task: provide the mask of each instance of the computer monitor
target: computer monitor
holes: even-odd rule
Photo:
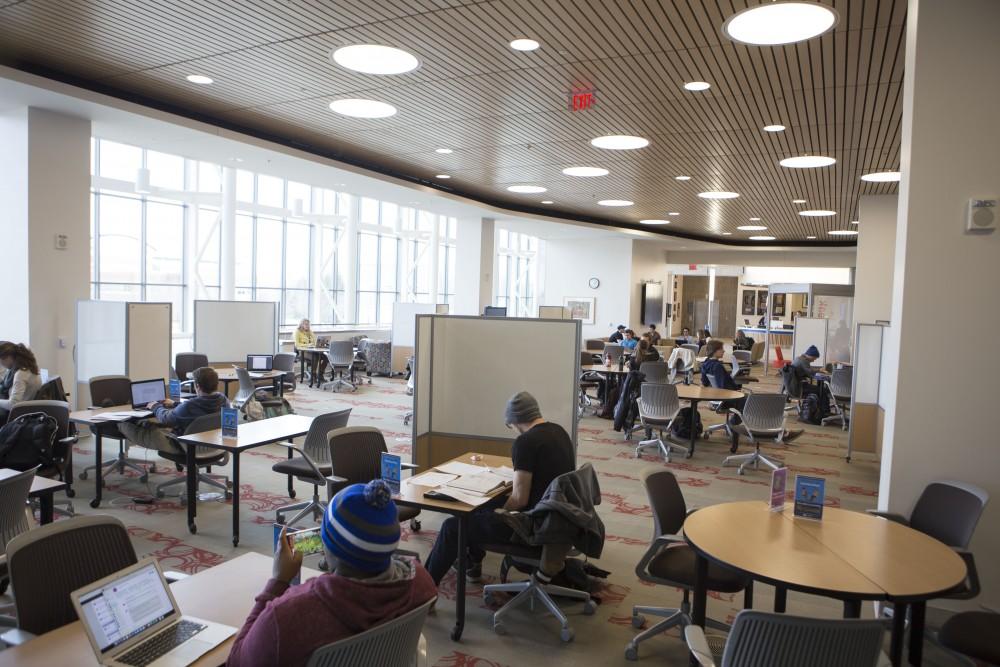
[[[247,355],[246,366],[247,370],[252,372],[271,371],[273,367],[273,355],[263,355]]]
[[[166,397],[166,393],[164,381],[162,378],[148,380],[131,382],[131,388],[132,406],[137,409],[144,408],[150,403],[163,401]]]
[[[486,306],[484,309],[484,317],[506,317],[507,313],[507,307],[502,307]]]

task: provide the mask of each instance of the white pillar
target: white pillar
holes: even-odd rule
[[[873,323],[877,320],[891,320],[894,264],[893,251],[895,244],[898,196],[894,195],[870,195],[861,197],[859,205],[859,228],[855,271],[853,278],[855,287],[853,323]],[[926,324],[932,324],[929,317]]]
[[[998,361],[990,341],[1000,326],[997,290],[1000,282],[1000,231],[985,235],[965,233],[965,211],[969,198],[994,199],[1000,197],[996,160],[1000,152],[1000,124],[996,123],[1000,100],[996,69],[1000,56],[1000,4],[994,0],[910,0],[907,15],[900,182],[891,325],[884,342],[890,351],[882,371],[888,375],[879,508],[907,512],[922,489],[932,480],[960,480],[984,487],[993,497],[970,544],[979,568],[984,593],[966,607],[1000,606],[1000,461],[996,429]],[[947,351],[944,359],[935,359],[937,350]]]
[[[220,285],[220,300],[235,300],[235,257],[236,235],[236,170],[230,167],[222,167],[222,192],[220,212],[220,242],[221,246]]]
[[[491,218],[482,218],[479,254],[479,301],[476,314],[483,314],[485,306],[492,305],[495,286],[495,220]],[[508,314],[514,315],[511,309]]]
[[[440,247],[440,230],[441,216],[435,216],[435,218],[431,233],[429,250],[430,270],[431,283],[429,293],[430,297],[429,302],[435,304],[439,302],[438,278]]]
[[[323,277],[322,273],[323,251],[323,234],[328,233],[333,233],[332,229],[328,232],[323,224],[318,222],[311,225],[311,270],[310,283],[312,287],[308,316],[312,322],[325,322],[332,317],[332,313],[328,318],[326,313],[322,313],[323,295]]]
[[[357,310],[356,306],[357,294],[358,252],[358,226],[360,197],[351,197],[351,209],[348,213],[345,228],[346,238],[340,242],[346,244],[346,253],[348,264],[344,271],[345,285],[345,317],[352,323],[356,323],[357,317]]]
[[[0,161],[0,226],[4,241],[4,304],[0,312],[0,329],[4,337],[31,346],[41,368],[63,377],[65,386],[72,391],[75,383],[73,348],[76,338],[76,302],[90,297],[90,120],[26,106],[0,115],[0,145],[4,145],[4,159]],[[64,236],[65,244],[56,243]]]

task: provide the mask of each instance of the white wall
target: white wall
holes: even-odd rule
[[[0,209],[3,213],[0,217],[0,227],[3,233],[5,249],[4,256],[4,304],[0,311],[0,338],[15,341],[27,341],[29,337],[29,266],[27,249],[29,245],[28,204],[28,108],[19,108],[0,115],[0,143],[3,147],[4,158],[0,160]]]
[[[891,316],[895,241],[898,197],[894,195],[862,196],[859,205],[859,229],[855,280],[854,323],[873,323],[877,320],[889,320]]]
[[[995,307],[1000,276],[1000,233],[973,235],[964,234],[964,211],[968,199],[1000,197],[997,158],[1000,154],[999,87],[976,82],[995,82],[1000,45],[995,32],[1000,23],[1000,4],[993,0],[966,0],[958,4],[941,0],[910,0],[907,16],[900,182],[893,283],[892,326],[886,333],[886,343],[893,352],[883,372],[892,375],[887,387],[879,508],[907,512],[929,480],[956,479],[980,485],[992,495],[971,545],[982,578],[983,594],[965,607],[1000,606],[1000,455],[996,428],[998,362],[991,350],[965,352],[952,363],[928,363],[926,330],[933,314],[943,313],[962,330],[989,335],[1000,328],[1000,310]]]
[[[671,251],[667,253],[667,261],[672,264],[688,265],[693,264],[701,265],[710,264],[737,266],[779,266],[802,267],[855,267],[855,248],[828,250],[814,250],[804,249],[774,250],[766,248],[755,248],[746,250]]]
[[[454,302],[450,306],[450,314],[461,315],[474,315],[482,312],[479,306],[480,298],[482,227],[482,218],[461,217],[457,219],[456,238],[456,277]]]
[[[539,305],[562,305],[564,297],[595,297],[595,324],[582,326],[582,338],[607,338],[619,323],[629,325],[629,284],[632,253],[632,240],[625,238],[603,239],[550,239],[545,241],[544,279],[540,294]],[[593,277],[600,279],[600,287],[595,290],[590,288],[588,282]]]

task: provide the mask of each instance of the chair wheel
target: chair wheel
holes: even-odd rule
[[[290,489],[288,496],[293,499],[296,497],[296,492],[293,488],[291,491]]]
[[[574,638],[575,634],[572,628],[567,627],[561,629],[560,634],[560,640],[564,642],[571,642]]]
[[[641,629],[645,625],[646,621],[645,617],[641,615],[633,615],[631,621],[633,628],[637,629]]]
[[[152,473],[156,473],[156,465],[154,464],[150,464],[148,468],[148,472]]]
[[[224,495],[224,499],[227,500],[227,501],[232,499],[232,494],[231,492],[227,490]]]
[[[98,499],[95,498],[91,500],[89,504],[92,508],[96,509],[99,505],[100,504]]]
[[[79,477],[80,480],[86,480],[88,477],[88,473],[85,471],[80,473],[78,477]]]
[[[492,606],[494,604],[495,600],[494,596],[489,593],[484,593],[483,599],[484,603],[488,606]]]
[[[507,634],[505,626],[500,622],[494,622],[494,630],[495,634],[503,636]]]
[[[165,495],[163,491],[161,490],[157,490],[155,494],[157,498],[163,498]]]
[[[638,661],[638,653],[637,648],[632,646],[627,646],[625,652],[625,659],[629,661]]]
[[[416,519],[411,519],[410,523],[410,527],[413,532],[419,532],[422,526],[420,521]]]
[[[709,440],[711,434],[707,431],[703,433],[702,438],[702,439],[707,440]]]
[[[67,488],[66,493],[67,497],[72,498],[76,496],[76,491],[71,488]]]
[[[593,600],[589,600],[584,604],[583,611],[584,615],[593,615],[596,611],[596,605]]]
[[[5,578],[0,581],[0,595],[5,594],[7,589],[9,585],[9,578]]]
[[[192,523],[188,523],[189,531],[192,535],[197,533],[197,529],[196,524]]]

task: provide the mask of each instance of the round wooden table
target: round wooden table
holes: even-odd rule
[[[922,657],[923,627],[926,601],[959,586],[967,576],[966,564],[953,549],[923,533],[879,517],[828,507],[824,508],[822,521],[795,518],[790,504],[783,512],[770,512],[765,501],[746,501],[720,504],[697,510],[686,519],[683,530],[686,538],[698,555],[692,619],[704,628],[706,601],[706,574],[709,560],[721,564],[776,587],[775,611],[784,612],[786,592],[790,589],[844,600],[844,617],[859,617],[862,600],[886,600],[895,603],[890,657],[894,665],[901,664],[907,605],[910,609],[909,664],[920,665]]]
[[[716,401],[737,400],[744,397],[744,392],[703,386],[699,384],[676,384],[679,399],[689,401],[691,407],[692,415],[696,412],[700,401]],[[690,433],[689,451],[687,457],[693,456],[695,450],[696,438],[695,430],[691,428]]]

